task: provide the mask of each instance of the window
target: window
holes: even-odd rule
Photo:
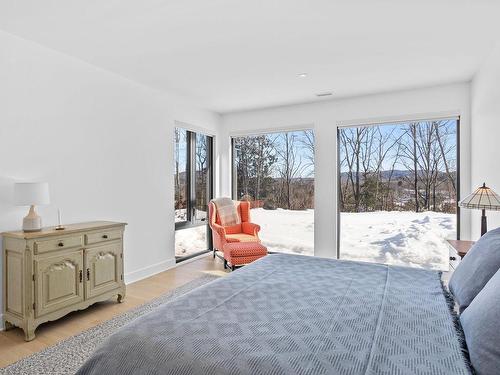
[[[212,137],[180,128],[175,128],[174,143],[174,157],[175,225],[176,230],[175,237],[175,255],[178,260],[182,260],[209,250],[211,246],[207,217],[207,207],[213,193],[212,150],[213,141]]]
[[[270,252],[282,252],[314,255],[314,132],[310,130],[302,130],[247,136],[232,137],[233,155],[233,199],[251,201],[251,220],[261,226],[261,231],[259,235]]]
[[[339,243],[339,258],[447,270],[449,263],[449,252],[444,239],[457,237],[459,230],[457,199],[459,183],[458,166],[458,119],[419,121],[402,123],[338,128]]]

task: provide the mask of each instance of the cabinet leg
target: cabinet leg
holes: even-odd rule
[[[24,331],[25,335],[25,341],[33,341],[31,340],[35,339],[35,330],[33,329],[27,329]]]
[[[118,303],[122,303],[125,297],[125,293],[123,291],[121,294],[120,292],[117,296],[117,301]]]
[[[11,330],[12,329],[16,327],[11,323],[7,321],[4,321],[4,325],[5,331]]]

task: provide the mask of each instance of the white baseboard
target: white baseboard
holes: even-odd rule
[[[167,260],[148,266],[142,268],[128,273],[124,275],[125,284],[128,284],[139,281],[146,278],[167,270],[171,268],[175,267],[176,263],[175,258]]]

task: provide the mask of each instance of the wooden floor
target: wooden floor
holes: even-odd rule
[[[109,319],[159,296],[207,273],[220,274],[224,272],[222,260],[215,259],[209,254],[200,259],[189,262],[143,280],[127,285],[126,299],[120,304],[113,300],[96,304],[85,310],[71,313],[56,321],[43,324],[36,330],[36,339],[30,342],[25,342],[23,332],[18,328],[8,331],[0,331],[0,369],[24,357],[34,353]]]

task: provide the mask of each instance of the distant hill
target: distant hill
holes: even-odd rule
[[[414,171],[406,170],[394,170],[392,173],[392,180],[399,180],[412,175]],[[381,178],[384,182],[384,180],[388,180],[391,175],[391,171],[387,171],[381,171]],[[344,179],[348,177],[348,173],[347,172],[343,172],[342,174],[341,172],[341,179]],[[440,172],[441,175],[445,175],[445,172]]]

